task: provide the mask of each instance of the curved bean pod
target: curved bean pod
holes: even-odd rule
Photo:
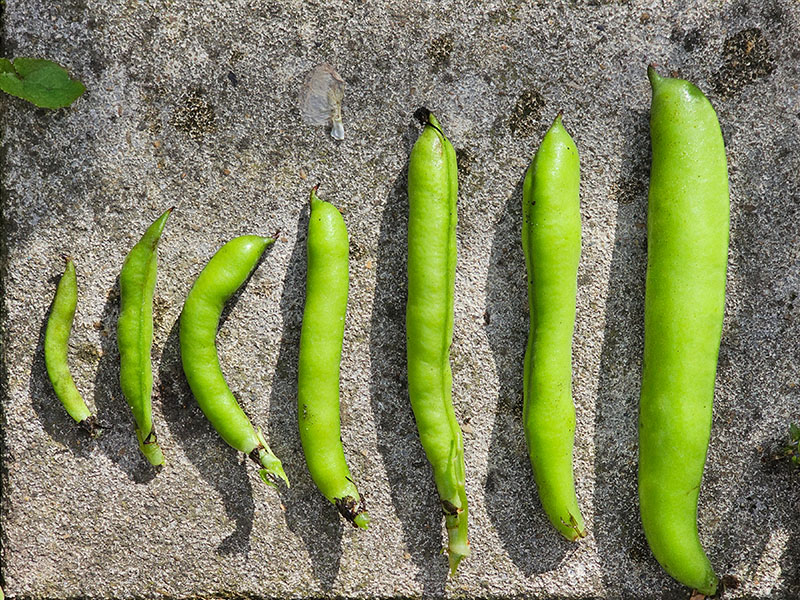
[[[406,317],[409,395],[423,447],[431,464],[446,523],[450,570],[454,574],[460,561],[469,554],[467,525],[468,509],[466,494],[463,437],[452,405],[452,374],[449,358],[453,329],[454,286],[456,259],[456,230],[457,168],[455,151],[443,133],[434,115],[426,111],[424,129],[411,151],[408,176],[409,211],[408,232],[408,293]]]
[[[153,333],[153,298],[157,272],[157,246],[167,220],[174,208],[170,208],[161,215],[146,231],[140,240],[128,253],[119,276],[120,294],[120,313],[118,321],[117,339],[120,356],[120,382],[123,394],[133,413],[137,426],[136,432],[140,450],[152,465],[161,465],[165,461],[152,425],[152,407],[151,403],[153,383],[151,356]]]
[[[545,136],[526,174],[523,187],[523,216],[522,239],[528,275],[530,326],[524,365],[524,425],[530,458],[542,505],[555,528],[570,541],[585,537],[586,531],[575,493],[572,462],[575,425],[575,410],[572,395],[572,340],[576,310],[577,276],[581,247],[581,224],[579,194],[580,173],[577,146],[562,125],[560,113]]]
[[[259,475],[266,484],[275,485],[273,481],[279,479],[290,485],[280,461],[271,451],[260,430],[256,431],[228,387],[221,370],[215,342],[219,320],[225,304],[255,269],[262,254],[275,239],[252,235],[234,238],[219,249],[199,275],[188,295],[180,319],[180,344],[183,369],[192,392],[203,412],[224,440],[232,447],[248,455],[260,467]]]
[[[729,205],[726,154],[719,124],[713,107],[699,89],[685,80],[660,77],[652,66],[647,70],[652,87],[651,126],[652,156],[648,216],[648,261],[646,281],[644,358],[639,421],[639,494],[642,522],[649,545],[660,564],[673,578],[709,596],[715,592],[718,580],[699,541],[697,526],[697,503],[710,434],[715,377],[724,310],[729,227]]]
[[[93,436],[98,433],[96,418],[90,411],[76,387],[68,365],[68,342],[77,304],[77,280],[74,260],[67,258],[65,271],[60,280],[56,291],[46,329],[44,343],[44,353],[47,372],[56,394],[70,416]]]
[[[348,292],[349,243],[346,225],[340,213],[333,205],[318,198],[315,187],[312,191],[307,243],[307,271],[306,298],[300,340],[298,376],[298,414],[300,437],[309,470],[313,480],[325,497],[336,506],[342,516],[356,527],[367,529],[369,521],[364,502],[351,478],[345,458],[340,434],[339,383],[340,366]]]

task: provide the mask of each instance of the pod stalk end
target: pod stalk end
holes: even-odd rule
[[[290,484],[280,461],[271,450],[264,439],[261,429],[258,429],[256,436],[258,440],[259,444],[249,455],[251,459],[262,467],[258,472],[260,477],[265,484],[276,487],[279,481],[283,481],[289,489]]]
[[[454,512],[450,512],[445,508],[445,516],[448,539],[448,545],[447,550],[451,576],[454,576],[459,565],[462,559],[470,555],[467,526],[467,513],[462,509],[458,509]]]
[[[102,428],[98,421],[96,415],[91,415],[79,421],[78,425],[88,433],[91,438],[99,438],[102,434]]]
[[[144,436],[141,430],[137,428],[136,433],[140,449],[152,466],[159,466],[164,464],[164,457],[156,438],[155,432],[151,430],[147,436]]]
[[[370,517],[366,511],[358,514],[353,520],[353,525],[361,529],[367,530],[370,522]]]
[[[366,510],[363,496],[361,498],[350,496],[334,498],[333,503],[341,515],[350,523],[355,527],[367,530],[370,521],[370,518]]]

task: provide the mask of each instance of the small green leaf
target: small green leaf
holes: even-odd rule
[[[790,426],[790,432],[791,440],[795,442],[800,442],[800,427],[796,424],[792,423]]]
[[[1,58],[0,63],[0,90],[31,102],[39,107],[55,109],[68,106],[84,93],[85,87],[80,81],[72,79],[64,68],[53,62],[45,59],[17,58],[12,63],[7,59]]]

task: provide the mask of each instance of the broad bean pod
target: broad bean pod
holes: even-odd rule
[[[46,328],[44,343],[44,350],[46,369],[56,395],[72,418],[92,435],[99,433],[96,417],[90,411],[77,388],[68,366],[68,341],[77,305],[77,279],[74,261],[67,257],[65,271],[59,281]]]
[[[563,125],[560,113],[545,136],[526,174],[523,186],[523,216],[522,239],[527,269],[530,325],[524,363],[524,401],[523,420],[530,458],[541,502],[553,526],[570,541],[585,537],[586,531],[576,497],[572,465],[575,423],[575,409],[572,396],[572,341],[576,311],[577,277],[581,246],[581,222],[579,196],[580,170],[576,145]]]
[[[274,242],[274,238],[248,235],[235,238],[223,245],[209,261],[196,280],[186,299],[180,319],[179,332],[182,366],[189,385],[202,411],[223,439],[232,447],[246,454],[261,467],[258,474],[266,484],[275,485],[274,480],[282,480],[289,486],[288,479],[279,460],[270,449],[260,430],[256,431],[229,388],[221,370],[215,342],[220,316],[226,303],[252,273],[266,248]]]
[[[126,256],[119,278],[120,292],[120,313],[118,321],[117,339],[120,356],[120,383],[123,394],[133,413],[137,426],[136,433],[140,449],[151,464],[160,466],[165,460],[157,440],[152,421],[152,396],[153,380],[151,358],[153,335],[153,298],[157,272],[157,247],[167,220],[174,209],[170,208],[161,215],[147,230]]]
[[[349,246],[347,228],[339,211],[331,204],[318,198],[316,186],[312,191],[307,243],[307,271],[306,296],[300,340],[298,375],[298,416],[300,436],[310,474],[319,489],[328,500],[334,504],[344,518],[356,527],[367,528],[369,521],[364,502],[351,478],[341,442],[339,385],[340,367],[348,294]]]
[[[697,503],[710,434],[716,369],[724,311],[729,228],[729,202],[726,154],[716,112],[701,91],[688,81],[661,77],[652,66],[647,70],[653,91],[650,122],[652,154],[648,209],[648,260],[646,280],[644,357],[639,420],[639,495],[642,523],[651,550],[664,569],[677,580],[707,595],[715,593],[718,580],[700,543],[697,526]]]
[[[446,523],[450,570],[454,574],[461,560],[469,554],[468,529],[468,507],[466,495],[463,436],[455,415],[452,399],[452,373],[449,358],[453,332],[454,287],[456,260],[456,233],[457,167],[455,151],[432,112],[424,111],[424,129],[413,148],[410,157],[408,175],[409,216],[408,225],[408,292],[406,316],[408,378],[409,394],[422,445],[431,465]]]

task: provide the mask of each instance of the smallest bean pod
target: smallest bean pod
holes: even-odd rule
[[[68,341],[77,305],[77,278],[74,261],[70,258],[66,258],[66,270],[60,279],[53,302],[45,333],[44,348],[45,361],[47,373],[56,394],[70,416],[92,436],[99,435],[99,430],[96,417],[89,410],[76,386],[68,365]]]

